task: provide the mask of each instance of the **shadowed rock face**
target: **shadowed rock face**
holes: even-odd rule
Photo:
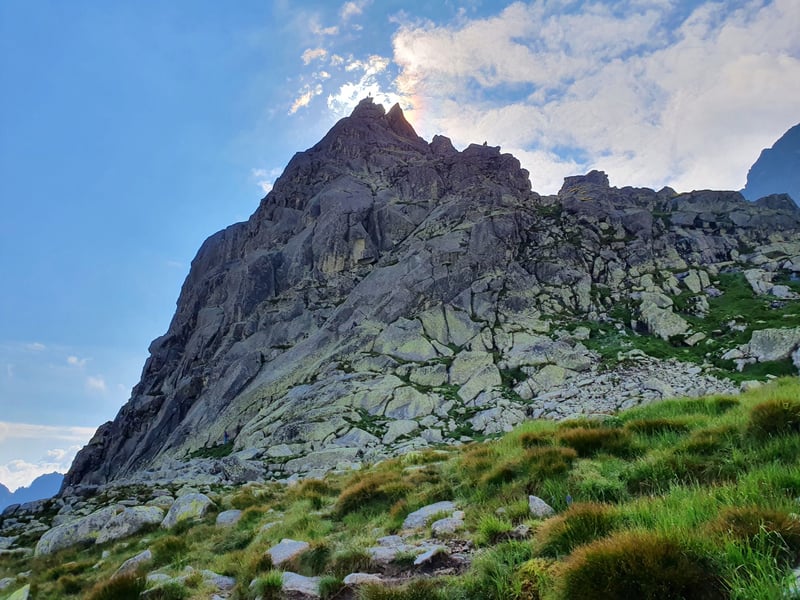
[[[788,130],[771,148],[763,150],[757,160],[748,172],[746,185],[741,193],[748,199],[754,201],[761,198],[775,194],[790,196],[795,203],[800,202],[800,123]]]
[[[471,145],[459,153],[446,137],[436,136],[430,144],[417,136],[397,105],[387,112],[367,98],[312,148],[295,156],[250,219],[212,235],[200,248],[184,285],[168,332],[152,342],[141,380],[113,422],[105,423],[77,457],[65,481],[65,488],[143,477],[148,472],[170,473],[193,451],[231,439],[235,450],[256,448],[288,473],[379,455],[387,431],[418,432],[430,443],[457,437],[458,426],[504,406],[499,388],[510,369],[534,371],[550,363],[576,373],[591,365],[592,355],[576,340],[552,341],[544,316],[571,315],[598,318],[634,288],[647,273],[726,261],[742,247],[797,236],[800,212],[782,203],[748,203],[736,192],[691,192],[610,187],[603,172],[568,178],[558,196],[542,197],[532,191],[528,174],[512,156],[490,146]],[[229,457],[218,473],[246,468]],[[508,409],[502,417],[520,420],[525,414]]]

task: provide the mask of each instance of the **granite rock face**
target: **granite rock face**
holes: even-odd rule
[[[634,325],[664,338],[700,339],[662,297],[685,288],[699,291],[696,309],[701,314],[709,279],[706,272],[736,261],[745,247],[779,246],[800,271],[800,248],[791,247],[800,227],[800,210],[784,202],[747,202],[738,192],[654,190],[611,186],[602,171],[568,178],[557,196],[543,197],[532,191],[529,175],[515,158],[496,147],[474,144],[458,152],[446,137],[437,136],[429,143],[417,136],[397,105],[388,111],[366,98],[313,148],[295,155],[250,219],[212,235],[200,248],[182,290],[167,334],[153,341],[140,382],[113,422],[105,423],[75,459],[61,493],[116,481],[236,482],[353,466],[388,454],[460,439],[467,430],[485,433],[503,431],[526,417],[526,402],[592,373],[599,357],[584,344],[587,335],[560,335],[550,323],[562,316],[601,320],[621,302],[635,302]],[[203,452],[219,445],[233,453],[225,459],[202,458]]]

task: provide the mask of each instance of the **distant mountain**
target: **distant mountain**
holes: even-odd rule
[[[64,475],[60,473],[54,472],[37,477],[28,487],[22,487],[11,493],[7,487],[0,483],[0,510],[12,504],[20,504],[35,500],[49,498],[53,496],[59,491]]]
[[[757,160],[750,169],[748,173],[746,186],[741,193],[749,200],[754,201],[762,197],[774,194],[786,193],[791,196],[795,203],[800,203],[800,123],[790,129],[769,149],[764,149]]]

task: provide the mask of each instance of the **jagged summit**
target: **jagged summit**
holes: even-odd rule
[[[366,98],[309,150],[296,154],[249,220],[215,233],[200,248],[182,288],[170,329],[152,343],[141,379],[113,422],[104,424],[75,460],[65,480],[65,493],[81,486],[128,481],[240,481],[348,467],[407,450],[505,430],[537,411],[553,417],[585,409],[568,402],[554,407],[545,395],[595,372],[602,357],[556,323],[572,320],[608,320],[624,305],[645,330],[667,341],[697,336],[688,322],[672,311],[670,298],[681,286],[674,273],[691,272],[736,260],[743,248],[786,241],[779,252],[787,253],[800,228],[800,212],[779,203],[746,204],[736,192],[701,192],[685,195],[639,188],[612,188],[601,171],[567,180],[558,196],[542,197],[532,191],[529,175],[516,158],[493,146],[473,144],[459,152],[446,137],[436,135],[430,144],[416,134],[397,105],[388,111]],[[227,440],[224,459],[202,458]],[[599,385],[590,385],[606,398],[614,396]],[[593,401],[583,399],[581,406],[599,410]]]

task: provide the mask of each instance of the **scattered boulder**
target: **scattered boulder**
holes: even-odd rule
[[[456,507],[455,503],[451,501],[441,501],[421,508],[409,514],[404,521],[402,527],[404,529],[416,529],[425,527],[430,519],[434,516],[441,513],[455,511]]]
[[[238,509],[230,509],[232,510],[227,510],[220,513],[219,514],[216,519],[216,525],[221,526],[233,526],[240,520],[242,515],[242,511]]]
[[[134,572],[142,565],[152,561],[153,558],[151,550],[149,548],[124,561],[114,574],[114,577]]]
[[[107,522],[101,530],[95,541],[96,544],[101,544],[133,535],[145,527],[161,523],[164,517],[164,513],[161,508],[154,506],[136,506],[125,508],[122,512],[115,515]]]
[[[296,597],[305,598],[320,598],[319,585],[322,577],[308,577],[291,572],[284,572],[282,589],[285,594],[292,594]]]
[[[103,528],[109,521],[113,517],[121,511],[122,507],[115,505],[100,509],[84,517],[57,526],[45,532],[38,542],[35,551],[35,556],[46,555],[77,544],[89,542],[94,543]]]
[[[30,584],[27,584],[21,588],[17,590],[9,596],[7,600],[28,600],[30,597]]]
[[[179,497],[170,508],[167,514],[161,523],[161,527],[167,529],[171,529],[179,523],[191,519],[198,519],[203,517],[215,506],[212,500],[202,493],[196,492],[189,492]]]
[[[533,495],[529,495],[529,508],[531,515],[537,518],[545,518],[554,515],[555,513],[554,509],[542,499]]]
[[[306,551],[310,546],[307,542],[288,539],[282,539],[280,543],[267,550],[267,553],[275,566],[279,566]]]
[[[346,586],[356,587],[371,584],[379,584],[383,582],[383,580],[381,576],[377,574],[359,573],[351,573],[344,577],[343,582]]]

